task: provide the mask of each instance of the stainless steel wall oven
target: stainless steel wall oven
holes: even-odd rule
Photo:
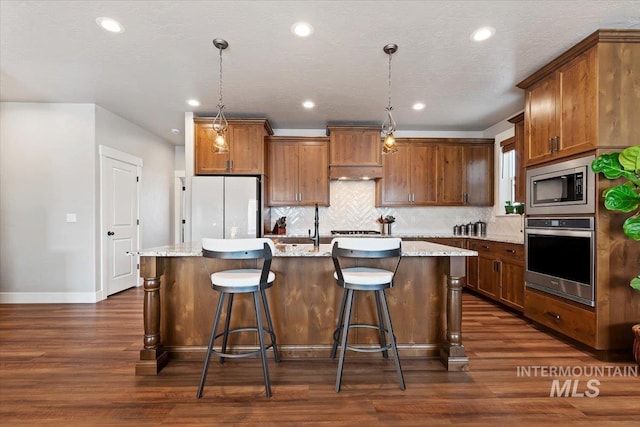
[[[525,237],[526,263],[525,272],[525,286],[549,293],[593,307],[595,303],[595,269],[594,217],[549,218],[541,217],[526,218]]]

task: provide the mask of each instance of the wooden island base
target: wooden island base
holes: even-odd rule
[[[172,359],[203,361],[219,293],[211,290],[207,272],[238,267],[224,260],[203,259],[199,256],[146,256],[141,253],[141,273],[144,278],[144,329],[143,348],[136,366],[136,375],[156,375]],[[468,370],[468,362],[461,336],[461,302],[462,278],[465,274],[465,256],[407,256],[403,256],[393,287],[386,292],[401,357],[431,358],[439,357],[448,371]],[[272,270],[276,275],[276,283],[266,292],[282,359],[307,358],[328,358],[342,294],[333,277],[334,267],[330,256],[303,256],[299,257],[279,256],[273,257]],[[374,296],[363,293],[358,295],[352,320],[359,323],[375,323]],[[240,295],[235,301],[231,324],[246,325],[254,322],[255,316],[251,300]],[[350,333],[350,341],[377,345],[379,337],[374,330],[357,328]],[[241,351],[257,345],[255,334],[236,334],[230,338],[230,346]],[[384,264],[385,261],[371,261],[357,260],[358,265]],[[430,245],[439,248],[455,248],[422,242],[408,242],[412,244]],[[354,353],[353,357],[373,357],[372,353]],[[246,268],[255,268],[255,260],[247,263]]]

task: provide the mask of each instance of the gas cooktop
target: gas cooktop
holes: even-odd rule
[[[374,235],[381,234],[380,231],[370,230],[331,230],[331,234],[334,235]]]

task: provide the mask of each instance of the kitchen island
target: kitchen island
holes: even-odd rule
[[[211,290],[208,272],[237,267],[231,260],[204,259],[201,255],[201,246],[198,242],[145,249],[130,254],[140,256],[141,275],[144,279],[144,328],[143,347],[136,365],[136,375],[155,375],[172,359],[203,361],[219,293]],[[478,256],[476,251],[420,241],[403,241],[401,260],[392,289],[386,292],[401,357],[431,358],[439,356],[447,370],[467,370],[468,362],[461,336],[461,298],[466,256]],[[271,268],[276,275],[275,284],[267,293],[281,358],[328,358],[343,290],[336,285],[330,245],[325,243],[316,248],[311,244],[277,244]],[[374,323],[374,298],[364,294],[354,305],[354,323]],[[231,324],[245,316],[250,320],[254,316],[250,299],[236,298]],[[368,329],[356,330],[349,336],[361,343],[376,343],[379,338]],[[230,345],[239,349],[257,345],[255,336],[240,334]],[[359,260],[352,260],[358,265],[383,266],[391,260]],[[249,261],[244,268],[257,268],[256,261]]]

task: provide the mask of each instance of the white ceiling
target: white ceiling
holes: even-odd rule
[[[184,111],[194,111],[194,115],[214,115],[219,94],[219,52],[212,44],[213,38],[225,38],[230,46],[223,53],[223,95],[227,117],[244,116],[266,117],[275,129],[324,129],[328,122],[356,122],[381,123],[387,103],[388,58],[381,48],[390,42],[400,45],[392,60],[392,103],[399,130],[450,131],[481,131],[523,109],[523,92],[514,85],[599,28],[640,28],[640,1],[162,1],[32,1],[0,0],[0,100],[15,102],[51,102],[94,103],[137,124],[173,144],[184,144],[184,136],[171,134],[172,127],[184,131]],[[101,15],[116,19],[127,29],[121,35],[108,34],[94,22]],[[494,38],[478,44],[469,39],[473,30],[487,24],[497,29]],[[290,27],[300,19],[311,23],[315,32],[306,40],[292,36]],[[316,102],[315,110],[305,111],[300,104],[308,98]],[[422,100],[428,106],[422,111],[411,110],[412,103]],[[188,98],[198,98],[202,104],[196,108],[185,105]]]

